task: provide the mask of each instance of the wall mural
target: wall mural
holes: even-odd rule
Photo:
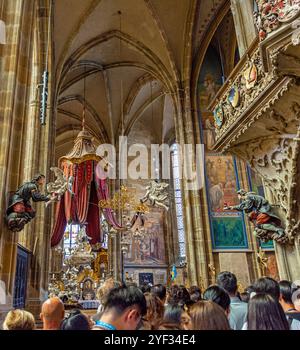
[[[237,205],[239,202],[236,191],[238,190],[239,186],[235,162],[233,156],[226,156],[214,153],[211,150],[215,140],[214,118],[212,112],[208,111],[208,106],[222,84],[222,71],[219,56],[216,50],[211,45],[207,51],[202,67],[198,83],[198,90],[200,113],[200,125],[205,146],[205,164],[206,172],[207,192],[212,239],[214,249],[243,249],[248,248],[248,244],[247,240],[243,214],[235,211],[224,211],[223,208],[226,205],[230,206]]]
[[[202,66],[198,83],[198,89],[199,103],[201,114],[201,128],[203,133],[205,148],[206,150],[210,150],[215,142],[215,134],[214,119],[213,115],[207,108],[210,103],[213,99],[222,84],[222,71],[218,53],[210,46],[209,46]]]
[[[155,265],[158,266],[165,265],[164,233],[163,232],[163,214],[159,209],[159,212],[150,213],[146,214],[145,229],[145,235],[142,237],[134,237],[134,235],[131,235],[130,240],[130,246],[128,251],[125,255],[125,261],[124,259],[125,266],[138,266],[136,265],[145,266],[151,266]],[[154,211],[153,207],[150,211]]]

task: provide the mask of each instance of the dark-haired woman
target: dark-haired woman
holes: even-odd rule
[[[252,297],[249,302],[248,306],[247,327],[244,327],[244,329],[253,330],[289,330],[289,325],[285,314],[279,302],[273,297],[269,294],[263,293],[259,293]]]
[[[75,309],[77,310],[72,310],[68,316],[64,319],[61,325],[61,330],[90,330],[92,327],[92,323],[87,316],[82,313],[80,312],[82,311]]]
[[[230,298],[227,292],[222,288],[217,285],[213,285],[209,287],[208,287],[206,291],[204,292],[203,297],[204,300],[210,300],[222,307],[222,308],[225,312],[226,316],[229,317],[230,311]]]

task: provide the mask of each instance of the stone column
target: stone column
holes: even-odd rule
[[[235,27],[237,40],[239,49],[240,57],[246,52],[257,35],[253,17],[253,0],[231,0],[231,9],[234,20]]]
[[[1,108],[0,135],[1,133],[0,180],[1,191],[4,195],[0,207],[2,219],[5,213],[9,192],[14,191],[24,182],[30,180],[34,173],[41,172],[47,175],[47,171],[52,150],[50,144],[52,126],[50,122],[51,109],[48,113],[48,125],[42,128],[39,124],[36,86],[40,82],[44,59],[47,26],[44,22],[48,13],[46,8],[48,1],[22,0],[4,1],[4,19],[7,25],[7,44],[1,47],[0,59],[2,80],[0,104]],[[9,231],[3,219],[1,226],[0,251],[1,266],[0,279],[4,281],[6,285],[7,301],[6,310],[12,308],[17,242],[33,253],[29,268],[27,299],[31,300],[33,288],[35,292],[35,297],[40,301],[39,295],[40,287],[45,291],[47,287],[47,274],[49,246],[49,224],[46,219],[44,204],[34,204],[37,214],[36,218],[21,232],[15,234]]]
[[[30,79],[31,43],[33,29],[34,7],[34,1],[30,0],[26,1],[22,0],[8,1],[2,0],[0,6],[3,10],[2,17],[6,24],[7,36],[7,43],[4,45],[0,45],[0,66],[1,84],[0,107],[0,135],[1,139],[0,152],[0,186],[2,195],[2,199],[0,205],[1,228],[0,245],[0,278],[5,284],[6,304],[0,306],[0,313],[3,318],[5,312],[12,308],[17,245],[17,242],[19,234],[8,231],[6,223],[4,219],[9,197],[9,192],[16,190],[23,180],[22,172],[23,162],[24,131],[26,116],[28,112],[28,99],[27,90]]]

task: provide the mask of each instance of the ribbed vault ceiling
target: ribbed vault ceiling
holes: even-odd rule
[[[174,106],[171,98],[179,87],[179,83],[190,72],[205,30],[223,0],[208,1],[203,0],[54,0],[54,50],[57,112],[56,133],[56,154],[57,158],[69,151],[77,134],[81,127],[83,105],[85,105],[86,127],[93,135],[97,143],[104,142],[115,143],[122,129],[127,136],[137,122],[149,131],[152,140],[160,144],[174,127]]]

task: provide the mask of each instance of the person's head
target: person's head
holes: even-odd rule
[[[138,329],[141,325],[142,316],[146,315],[147,309],[146,304],[146,300],[143,293],[139,288],[132,286],[128,287],[126,286],[122,286],[113,289],[109,292],[104,303],[104,310],[100,320],[111,324],[119,330],[134,330]]]
[[[293,305],[292,296],[292,283],[286,280],[283,280],[279,282],[279,286],[280,294],[279,301],[282,306],[287,305],[287,306],[292,305]]]
[[[239,200],[241,200],[245,199],[247,192],[243,189],[241,189],[237,191],[237,193]]]
[[[249,293],[245,291],[245,292],[240,293],[240,297],[241,301],[246,302],[244,303],[248,303],[250,298],[250,294]]]
[[[62,322],[60,329],[63,330],[90,330],[92,326],[91,322],[90,321],[87,316],[82,313],[81,312],[81,311],[77,309],[78,310],[72,310],[69,314]]]
[[[230,330],[229,321],[225,314],[224,309],[217,304],[210,300],[204,300],[198,302],[191,306],[190,311],[189,309],[189,314],[191,318],[191,330]]]
[[[190,318],[188,313],[179,305],[169,304],[164,308],[163,324],[169,324],[176,325],[181,329],[190,329]]]
[[[34,182],[38,184],[39,185],[43,185],[45,182],[45,176],[43,174],[39,173],[35,175],[34,176],[32,180],[32,182]]]
[[[36,329],[34,316],[30,313],[24,310],[16,309],[17,310],[12,310],[8,312],[4,321],[3,325],[3,329],[6,330],[32,330]]]
[[[219,273],[217,277],[217,285],[223,288],[231,297],[236,296],[238,286],[237,285],[237,280],[236,276],[233,273],[226,271]]]
[[[163,318],[164,312],[164,306],[161,300],[156,296],[150,293],[145,293],[144,295],[146,300],[147,310],[146,317],[145,315],[144,320],[147,322],[144,322],[144,327],[146,326],[151,329],[153,329],[157,328],[158,324],[160,324]]]
[[[47,300],[43,303],[41,312],[40,317],[43,323],[43,329],[46,330],[51,330],[51,329],[55,330],[60,329],[60,326],[62,321],[64,317],[64,305],[61,300],[57,297],[52,297]]]
[[[182,307],[187,306],[188,306],[192,303],[191,300],[190,295],[187,289],[182,285],[178,286],[179,285],[175,285],[170,288],[169,293],[168,303],[174,305],[178,305]]]
[[[244,292],[240,294],[241,298],[241,300],[248,303],[250,299],[251,295],[251,293],[255,292],[253,285],[249,285],[244,291]]]
[[[201,289],[197,286],[191,286],[189,289],[190,298],[193,303],[197,302],[201,300]]]
[[[273,279],[269,277],[263,277],[259,279],[253,284],[254,293],[266,293],[271,295],[274,299],[279,300],[280,295],[280,291],[278,282]]]
[[[113,278],[109,278],[97,289],[96,296],[97,300],[98,300],[102,303],[103,303],[105,298],[111,289],[112,289],[121,285],[117,282],[115,282]]]
[[[251,298],[248,305],[248,313],[247,318],[248,330],[289,330],[289,325],[283,309],[280,304],[278,300],[271,295],[267,293],[258,293]]]
[[[228,294],[224,289],[217,285],[213,285],[209,287],[208,287],[204,293],[203,295],[203,299],[206,300],[210,300],[222,307],[226,314],[228,316],[230,312],[230,298]]]
[[[164,304],[166,300],[166,287],[161,284],[156,284],[158,285],[154,285],[151,289],[151,293],[159,298],[162,302]]]
[[[151,285],[146,283],[147,284],[143,284],[140,288],[143,293],[147,293],[151,292]]]

